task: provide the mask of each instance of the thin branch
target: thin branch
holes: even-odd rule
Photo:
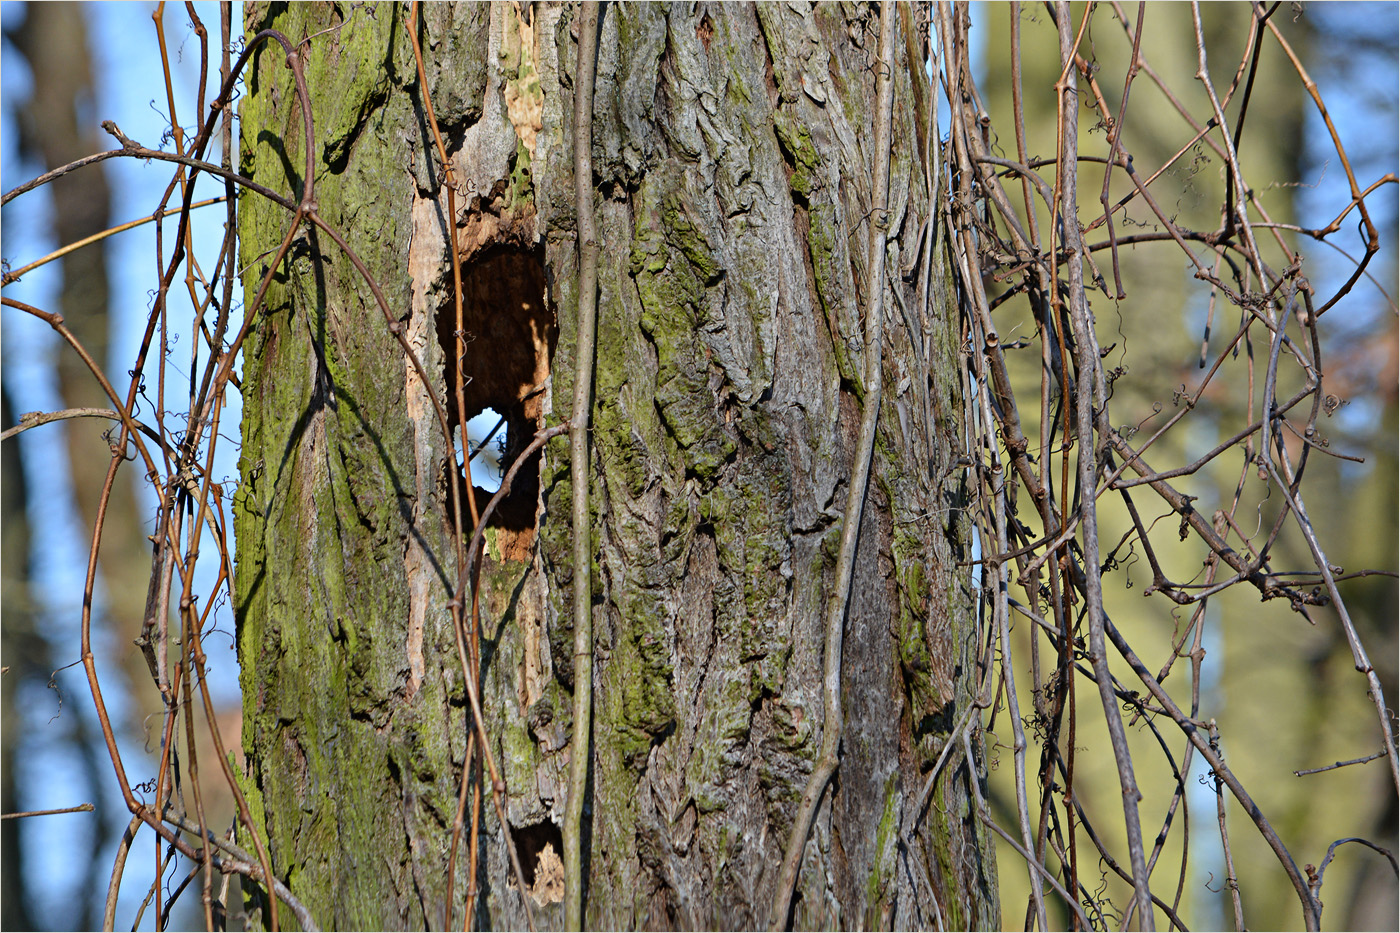
[[[1086,606],[1089,625],[1089,654],[1103,707],[1119,779],[1135,899],[1141,929],[1151,931],[1155,924],[1138,809],[1141,798],[1119,708],[1112,687],[1104,638],[1103,594],[1099,558],[1097,500],[1093,493],[1097,486],[1102,438],[1096,439],[1094,401],[1106,399],[1097,345],[1084,294],[1080,257],[1084,254],[1077,215],[1076,175],[1072,168],[1078,145],[1078,108],[1070,33],[1070,8],[1067,2],[1055,3],[1063,68],[1061,81],[1056,84],[1060,102],[1060,172],[1057,177],[1064,244],[1068,255],[1068,287],[1071,316],[1075,327],[1078,379],[1075,398],[1078,451],[1078,479],[1081,489],[1080,515],[1083,537]]]
[[[869,289],[865,319],[865,363],[861,421],[844,515],[836,575],[825,625],[822,743],[818,757],[804,789],[785,847],[769,921],[771,930],[786,929],[803,850],[817,809],[838,763],[843,722],[841,672],[841,656],[844,624],[849,599],[856,549],[874,449],[876,425],[882,400],[882,330],[885,283],[885,246],[889,231],[888,202],[893,101],[894,35],[897,12],[890,0],[881,4],[879,60],[875,120],[874,173],[867,267]]]
[[[578,277],[574,390],[570,440],[570,468],[572,483],[574,670],[573,724],[570,742],[571,758],[563,830],[565,877],[564,927],[568,930],[583,929],[582,820],[592,746],[591,726],[593,674],[591,517],[589,495],[591,472],[589,441],[595,342],[599,245],[593,206],[592,128],[600,4],[594,0],[584,0],[579,17],[573,119],[573,163],[577,220]]]
[[[1299,777],[1324,772],[1354,765],[1366,763],[1380,758],[1387,757],[1386,751],[1382,751],[1363,757],[1342,761],[1338,760],[1332,764],[1312,769],[1294,770],[1294,775]]]
[[[92,803],[84,803],[73,807],[15,812],[0,814],[0,820],[6,820],[39,816],[57,815],[81,812],[93,812],[95,808]]]

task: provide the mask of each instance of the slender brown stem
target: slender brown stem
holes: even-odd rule
[[[880,48],[875,121],[875,157],[867,267],[869,279],[865,319],[865,369],[862,390],[862,415],[845,510],[836,574],[825,625],[824,652],[822,745],[801,797],[785,848],[769,920],[771,930],[786,929],[802,855],[818,807],[838,764],[843,723],[841,700],[841,652],[856,551],[874,448],[876,427],[882,400],[882,353],[885,280],[885,249],[889,228],[888,200],[895,57],[894,30],[897,11],[888,0],[881,5]]]
[[[573,118],[573,161],[577,222],[578,276],[575,372],[570,441],[570,468],[572,484],[574,687],[570,769],[562,838],[565,873],[564,928],[570,931],[583,929],[582,820],[592,746],[591,728],[593,672],[591,515],[589,497],[591,470],[589,442],[595,339],[599,244],[593,205],[592,128],[600,4],[586,0],[580,9]]]

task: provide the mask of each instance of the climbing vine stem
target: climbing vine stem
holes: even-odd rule
[[[591,537],[589,491],[589,423],[595,342],[598,242],[593,210],[592,117],[599,5],[595,0],[582,3],[579,25],[573,123],[579,277],[577,293],[577,341],[570,451],[573,509],[574,609],[574,697],[570,771],[563,837],[566,878],[565,927],[570,930],[582,930],[581,825],[591,743],[592,669],[591,583]]]
[[[841,658],[844,621],[849,600],[855,554],[872,458],[882,389],[882,329],[885,270],[885,247],[889,223],[887,211],[893,94],[892,81],[895,9],[888,0],[881,7],[873,189],[867,265],[870,285],[865,324],[865,364],[862,415],[846,505],[836,577],[825,626],[823,690],[824,708],[820,754],[799,801],[799,808],[786,845],[770,919],[771,929],[785,930],[807,837],[820,801],[837,766],[843,722],[841,699]]]

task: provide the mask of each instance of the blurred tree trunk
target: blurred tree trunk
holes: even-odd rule
[[[95,92],[84,5],[75,3],[28,3],[23,21],[9,36],[34,76],[31,96],[17,114],[20,152],[51,169],[98,151]],[[135,636],[145,602],[150,550],[137,510],[130,470],[114,486],[107,509],[96,618],[99,625],[127,625],[126,643]],[[121,387],[116,375],[126,367],[109,365],[109,298],[105,248],[99,244],[71,253],[58,262],[62,272],[56,309],[75,336]],[[67,245],[104,230],[110,225],[110,196],[104,168],[95,166],[61,177],[48,186],[54,244]],[[85,418],[47,429],[64,431],[73,493],[85,535],[91,532],[112,451],[103,432],[112,425]],[[19,601],[5,603],[7,640],[4,663],[14,668],[6,678],[8,710],[9,689],[28,676],[41,684],[51,679],[52,661],[34,629],[27,586]],[[54,354],[62,406],[111,408],[111,403],[78,355],[62,344]],[[83,861],[74,861],[77,886],[87,891],[103,886],[107,867],[97,857],[115,841],[116,826],[100,816],[92,819],[92,835],[77,846]],[[74,748],[84,765],[88,799],[98,798],[97,788],[107,779],[105,756],[95,756],[95,737],[82,717],[70,718],[62,740]],[[11,521],[23,522],[22,514],[6,512],[6,579],[17,585],[18,567],[27,575],[27,543],[9,548]],[[7,821],[5,864],[7,906],[11,877],[21,876],[24,848],[9,849],[14,823]],[[70,918],[77,928],[95,927],[97,900],[82,898],[60,907],[78,909]],[[18,502],[7,497],[7,508],[24,509],[22,476],[16,459],[7,460],[6,483],[19,492]],[[6,728],[6,781],[15,743],[24,740],[25,730]],[[144,665],[127,668],[145,677]],[[134,709],[130,722],[140,722],[141,712]],[[129,662],[138,657],[133,649],[126,654]]]
[[[862,398],[860,364],[875,95],[876,17],[871,7],[707,4],[607,6],[601,27],[593,137],[602,261],[593,421],[595,712],[585,824],[586,922],[591,927],[754,927],[766,918],[785,839],[821,740],[822,628]],[[315,116],[316,202],[374,273],[433,383],[418,380],[351,264],[322,232],[300,232],[246,343],[236,597],[250,791],[277,871],[325,928],[418,928],[443,924],[449,842],[470,721],[447,603],[456,579],[446,485],[457,477],[428,396],[451,400],[452,296],[445,197],[404,21],[390,8],[248,4],[247,27],[313,37],[305,54]],[[999,921],[991,846],[972,809],[969,766],[946,769],[927,808],[918,800],[929,770],[970,701],[978,661],[971,581],[955,564],[970,557],[960,446],[959,328],[933,223],[922,159],[928,92],[913,21],[897,58],[884,391],[873,475],[861,530],[843,660],[844,756],[807,845],[793,917],[794,927],[996,928]],[[507,461],[541,428],[562,422],[572,390],[577,298],[572,168],[573,6],[426,5],[421,33],[433,106],[463,187],[458,218],[468,337],[465,418],[489,407],[508,418]],[[561,923],[560,832],[571,743],[572,606],[567,445],[557,439],[525,470],[488,532],[481,590],[483,702],[508,798],[508,818],[541,928]],[[303,121],[280,47],[258,52],[242,106],[242,171],[294,197],[302,193]],[[483,806],[477,925],[520,929],[526,920],[489,800]],[[240,210],[249,301],[290,217],[249,195]],[[465,843],[456,863],[454,925],[470,885]]]
[[[33,92],[19,119],[21,149],[41,158],[47,170],[69,163],[104,148],[96,132],[98,120],[83,3],[38,3],[27,5],[25,20],[12,37],[35,77]],[[126,621],[134,630],[141,620],[149,575],[150,551],[138,513],[129,470],[114,488],[108,506],[100,571],[108,617]],[[62,284],[57,310],[69,328],[98,363],[106,367],[120,393],[128,383],[120,377],[131,361],[109,362],[109,289],[105,247],[100,244],[70,253],[61,260]],[[104,167],[96,166],[61,177],[47,186],[52,200],[53,239],[64,246],[110,227],[110,190]],[[74,491],[85,530],[91,530],[112,451],[102,433],[111,425],[89,419],[64,425]],[[59,389],[65,406],[110,408],[112,404],[81,359],[65,346],[56,355]]]
[[[4,531],[0,551],[6,556],[0,568],[0,600],[4,607],[4,625],[0,629],[0,665],[5,669],[0,677],[0,737],[0,812],[9,813],[21,810],[15,767],[22,726],[17,700],[20,683],[39,681],[50,667],[46,647],[34,629],[34,610],[29,582],[29,531],[26,509],[26,485],[16,441],[1,446],[3,482],[0,487],[0,531]],[[0,888],[5,894],[0,900],[0,926],[7,930],[34,930],[29,893],[23,871],[24,853],[20,839],[20,820],[0,821]],[[5,430],[15,424],[8,391],[0,387],[1,424]]]

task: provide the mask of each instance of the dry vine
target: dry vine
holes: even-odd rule
[[[592,746],[591,730],[593,662],[591,567],[594,558],[591,544],[589,434],[595,348],[599,244],[593,206],[592,129],[599,5],[595,0],[585,0],[581,9],[573,116],[575,193],[578,213],[577,245],[579,261],[578,338],[572,414],[573,431],[570,440],[570,464],[573,504],[572,521],[575,582],[573,658],[575,669],[572,748],[563,838],[566,877],[565,929],[583,929],[582,815]]]
[[[1310,606],[1332,606],[1376,711],[1377,736],[1398,791],[1400,780],[1392,718],[1380,683],[1335,584],[1338,575],[1313,531],[1300,483],[1309,458],[1325,446],[1316,422],[1326,399],[1319,321],[1360,279],[1381,246],[1365,197],[1397,178],[1391,173],[1362,190],[1315,85],[1272,19],[1280,5],[1254,4],[1251,40],[1223,98],[1213,85],[1199,9],[1192,4],[1198,72],[1212,109],[1198,116],[1177,101],[1142,56],[1143,25],[1163,14],[1140,3],[1133,18],[1115,3],[1112,11],[1131,50],[1116,114],[1110,110],[1086,35],[1093,4],[1076,21],[1067,2],[1045,6],[1059,39],[1055,158],[1029,160],[1020,73],[1022,9],[1010,7],[1013,113],[994,121],[973,79],[966,8],[938,4],[934,13],[941,79],[952,106],[951,133],[943,153],[952,188],[945,209],[965,323],[970,377],[977,388],[965,412],[981,494],[977,515],[989,647],[994,641],[1003,656],[1000,670],[986,666],[983,697],[1004,697],[1013,735],[1017,829],[1002,830],[984,807],[982,816],[1028,863],[1031,896],[1026,923],[1047,928],[1043,882],[1052,882],[1080,927],[1103,927],[1116,913],[1085,876],[1084,835],[1100,862],[1132,888],[1133,899],[1120,921],[1151,930],[1161,916],[1178,929],[1185,865],[1171,897],[1154,890],[1151,876],[1183,799],[1193,755],[1206,759],[1215,783],[1237,928],[1243,928],[1221,788],[1228,789],[1275,855],[1297,893],[1308,929],[1321,923],[1320,876],[1304,870],[1220,753],[1217,724],[1199,706],[1206,601],[1233,585],[1254,586],[1263,599],[1286,598],[1305,617]],[[1211,307],[1226,301],[1240,310],[1241,326],[1173,416],[1144,443],[1134,445],[1109,414],[1116,372],[1106,372],[1089,298],[1096,289],[1111,301],[1125,298],[1119,250],[1150,243],[1182,253],[1197,279],[1209,284]],[[1291,231],[1325,242],[1351,210],[1358,212],[1365,250],[1347,281],[1333,294],[1319,297],[1304,274],[1305,260],[1265,211],[1237,155],[1262,46],[1271,39],[1286,56],[1325,120],[1352,199],[1326,229]],[[1103,579],[1127,544],[1140,546],[1154,575],[1148,590],[1192,609],[1191,621],[1155,674],[1104,610]],[[1203,458],[1168,469],[1149,465],[1146,456],[1261,334],[1270,352],[1262,374],[1251,351],[1241,360],[1250,394],[1245,426]],[[1126,833],[1120,843],[1093,825],[1076,795],[1076,681],[1089,681],[1102,706],[1118,771]],[[1157,204],[1151,184],[1197,143],[1205,143],[1225,166],[1219,229],[1184,229]],[[1173,102],[1194,136],[1172,159],[1146,174],[1122,135],[1134,79],[1145,72]],[[1125,734],[1124,709],[1152,729],[1177,785],[1159,833],[1145,838],[1134,759]],[[1180,583],[1167,578],[1148,538],[1149,490],[1179,519],[1182,539],[1194,536],[1206,549],[1204,581]],[[1233,504],[1207,518],[1169,481],[1193,474],[1229,450],[1245,452]],[[992,311],[1025,300],[1038,333],[1020,346],[1039,349],[1041,384],[1019,391]],[[1285,506],[1263,540],[1240,531],[1238,492],[1252,470],[1282,496]],[[1034,623],[1056,653],[1047,691],[1037,654],[1025,659],[1007,633],[1013,611]],[[1033,783],[1027,774],[1028,739],[1017,699],[1016,675],[1035,671],[1034,711],[1041,765]],[[1291,520],[1315,560],[1314,573],[1275,570],[1270,556]],[[1106,548],[1099,499],[1120,497],[1132,521],[1117,546]],[[1162,685],[1177,656],[1191,659],[1190,702],[1186,709]],[[1076,188],[1093,165],[1103,165],[1101,213],[1085,215]],[[1123,236],[1114,223],[1135,202],[1150,209],[1157,229]],[[1080,107],[1096,115],[1105,137],[1103,153],[1081,152]],[[1026,435],[1017,409],[1038,387],[1039,437]],[[1294,365],[1303,387],[1285,400],[1277,390],[1283,365]],[[1168,719],[1186,743],[1178,760],[1152,716]],[[1108,665],[1112,649],[1141,681],[1137,688],[1116,678]],[[1133,190],[1111,203],[1110,182],[1127,179]],[[999,154],[991,139],[1015,140],[1016,159]],[[1017,510],[1017,487],[1028,494],[1035,516]],[[1263,384],[1263,414],[1253,415],[1255,385]],[[1108,238],[1088,244],[1083,235],[1102,226]],[[1239,115],[1232,128],[1224,112],[1233,100]],[[1111,284],[1098,269],[1111,262]]]
[[[886,239],[889,233],[888,201],[893,99],[894,39],[897,10],[891,2],[881,4],[873,198],[875,215],[869,231],[868,263],[871,279],[866,316],[864,375],[861,421],[848,490],[836,576],[825,625],[824,649],[822,746],[803,792],[797,817],[789,834],[770,918],[770,929],[786,930],[801,858],[815,814],[826,788],[837,769],[843,728],[841,662],[843,635],[852,582],[856,548],[874,452],[876,426],[882,398],[882,330],[884,310]]]

